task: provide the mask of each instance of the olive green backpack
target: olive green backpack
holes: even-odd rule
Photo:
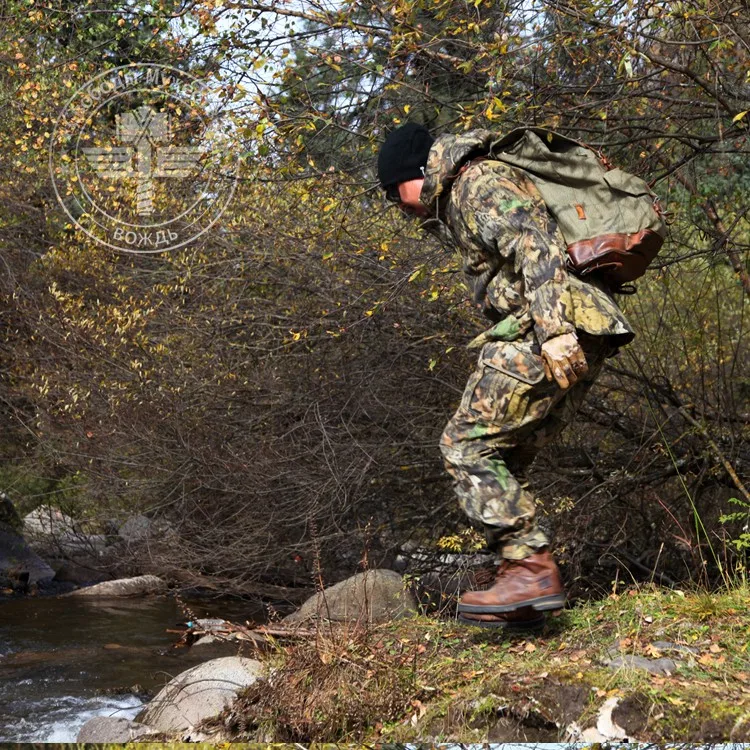
[[[566,243],[570,266],[578,276],[600,278],[614,290],[642,276],[660,249],[666,234],[666,227],[658,201],[646,182],[635,175],[613,168],[591,148],[577,141],[541,128],[516,129],[491,145],[487,158],[498,160],[525,171],[536,185],[550,213],[558,224]]]

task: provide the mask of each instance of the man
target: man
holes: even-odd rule
[[[468,382],[459,407],[443,433],[440,446],[448,472],[453,476],[460,505],[471,521],[485,531],[489,547],[501,557],[494,584],[486,590],[465,592],[459,600],[459,620],[494,627],[540,625],[544,611],[561,608],[566,601],[559,570],[548,549],[549,541],[535,520],[535,498],[528,490],[523,476],[539,449],[557,436],[565,424],[565,415],[579,406],[608,356],[634,338],[633,331],[603,286],[583,281],[568,272],[565,243],[533,182],[524,172],[487,156],[490,144],[497,136],[483,129],[433,139],[425,127],[411,122],[389,133],[378,157],[378,175],[387,197],[407,213],[421,218],[421,227],[459,250],[474,303],[496,324],[469,344],[481,348],[477,367]]]

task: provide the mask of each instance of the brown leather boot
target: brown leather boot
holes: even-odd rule
[[[504,614],[458,614],[458,621],[463,624],[491,628],[501,628],[511,630],[536,630],[542,628],[545,622],[545,616],[530,607],[526,607]]]
[[[539,611],[559,609],[565,605],[565,594],[558,568],[550,552],[545,548],[522,560],[503,560],[496,573],[494,585],[487,590],[465,592],[461,597],[457,608],[460,613],[489,614],[509,613],[524,607]]]

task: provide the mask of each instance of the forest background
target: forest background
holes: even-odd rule
[[[436,448],[441,430],[456,406],[475,355],[464,347],[486,325],[467,303],[457,260],[384,202],[373,171],[378,147],[390,129],[408,120],[423,122],[436,134],[482,127],[504,132],[521,125],[545,126],[600,147],[612,162],[649,180],[670,215],[669,240],[634,296],[619,298],[639,335],[633,345],[610,361],[573,427],[539,458],[532,478],[574,594],[609,590],[613,578],[720,583],[745,562],[750,542],[750,378],[747,336],[749,206],[750,12],[745,4],[707,0],[659,1],[450,0],[306,2],[9,0],[2,7],[0,90],[0,316],[0,486],[24,513],[42,504],[60,507],[93,531],[138,513],[169,522],[170,533],[119,566],[154,570],[188,583],[211,580],[225,591],[252,593],[269,584],[290,586],[342,579],[362,565],[389,566],[402,546],[440,551],[472,546]],[[47,150],[55,120],[72,91],[106,69],[143,61],[170,65],[214,83],[226,98],[243,167],[234,201],[214,229],[186,247],[163,254],[117,254],[72,227],[52,191]]]

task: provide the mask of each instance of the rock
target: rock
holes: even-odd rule
[[[41,506],[24,517],[23,532],[30,545],[46,555],[60,555],[64,556],[82,554],[94,559],[98,558],[102,553],[107,545],[107,539],[105,535],[97,534],[87,534],[81,531],[74,520],[58,509],[51,506]]]
[[[211,647],[225,642],[224,640],[218,637],[211,635],[205,635],[198,639],[190,648],[203,648],[211,646]]]
[[[632,655],[618,655],[611,659],[604,662],[606,666],[616,669],[621,668],[641,669],[656,675],[665,675],[669,676],[675,672],[677,667],[674,661],[668,658],[648,659],[644,657]]]
[[[69,534],[75,534],[77,531],[74,520],[60,510],[52,506],[41,506],[24,517],[23,524],[24,533],[29,539],[34,538],[60,537]]]
[[[237,656],[243,645],[241,641],[234,639],[223,639],[209,634],[198,639],[191,647],[191,653],[197,654],[203,659],[207,661],[223,657]]]
[[[40,581],[53,579],[55,571],[35,553],[21,536],[8,526],[0,525],[0,579],[7,579],[9,583],[24,580],[29,584],[34,584]]]
[[[76,590],[64,595],[79,597],[123,597],[140,596],[151,594],[164,593],[168,585],[161,579],[152,575],[144,575],[135,577],[102,582],[89,587]]]
[[[200,636],[192,645],[190,650],[197,650],[201,657],[208,659],[222,656],[237,655],[242,649],[253,648],[266,651],[270,648],[270,643],[267,638],[252,632],[234,632],[219,636],[209,634]]]
[[[133,543],[143,541],[149,538],[152,534],[152,523],[149,518],[143,515],[137,515],[130,518],[121,525],[118,529],[118,534],[126,543]]]
[[[615,717],[620,701],[619,697],[611,697],[600,708],[596,718],[596,725],[582,729],[576,720],[572,722],[566,727],[564,734],[567,743],[608,743],[614,740],[629,740],[629,735],[627,730],[617,723]]]
[[[106,716],[97,716],[88,720],[81,728],[77,736],[76,742],[93,744],[98,743],[128,743],[156,732],[152,727],[120,717]]]
[[[656,649],[662,652],[675,652],[687,654],[696,655],[700,653],[700,648],[664,641],[654,641],[651,645]]]
[[[598,713],[596,728],[599,733],[608,740],[621,739],[627,739],[627,732],[613,720],[613,712],[619,703],[619,697],[613,697],[604,702]]]
[[[172,525],[165,519],[151,519],[141,513],[128,519],[117,527],[117,534],[119,538],[127,544],[135,544],[145,542],[151,539],[161,539],[172,535],[174,532]]]
[[[183,672],[166,685],[135,719],[147,724],[162,732],[170,732],[182,730],[195,726],[204,720],[218,714],[235,699],[239,691],[253,684],[264,677],[264,667],[259,661],[236,656],[221,658],[206,662]]]
[[[398,573],[388,570],[370,570],[356,575],[318,593],[303,603],[299,610],[284,618],[284,623],[296,623],[319,618],[340,622],[355,621],[362,619],[372,622],[382,622],[416,613],[418,609],[414,596],[405,586],[403,579]]]

